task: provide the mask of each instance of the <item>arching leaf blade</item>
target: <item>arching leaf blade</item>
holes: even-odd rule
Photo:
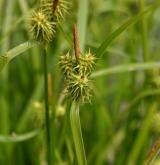
[[[106,49],[111,43],[115,38],[116,38],[124,31],[130,26],[134,24],[139,20],[142,19],[143,16],[149,12],[153,10],[157,7],[158,7],[158,4],[160,3],[157,3],[149,7],[145,10],[142,12],[141,12],[135,16],[130,18],[119,27],[116,30],[106,37],[106,38],[99,47],[96,52],[97,56],[100,57],[103,55]]]

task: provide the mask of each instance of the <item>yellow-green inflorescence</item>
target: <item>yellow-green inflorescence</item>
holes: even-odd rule
[[[40,42],[44,42],[47,43],[51,41],[54,37],[55,36],[56,26],[59,21],[59,20],[64,19],[64,17],[68,10],[68,6],[69,4],[67,1],[63,0],[40,0],[40,5],[37,11],[34,11],[31,16],[30,21],[30,30],[33,35],[34,39]]]
[[[56,23],[54,22],[50,22],[47,18],[45,14],[41,11],[37,11],[39,12],[34,12],[32,15],[31,19],[30,20],[30,29],[35,39],[41,42],[46,41],[44,42],[48,42],[52,40],[54,36],[55,32],[55,27]]]
[[[47,15],[50,20],[54,20],[59,21],[62,19],[64,19],[66,13],[68,13],[68,9],[69,9],[70,2],[69,2],[66,0],[41,0],[41,5],[40,3],[41,9],[44,13],[47,13]]]
[[[83,54],[78,58],[79,59],[75,58],[68,53],[66,55],[60,56],[60,62],[59,60],[60,67],[64,76],[66,88],[66,93],[71,97],[72,101],[83,102],[89,102],[92,95],[92,82],[90,79],[90,75],[94,68],[96,59],[94,55],[89,51],[88,53],[84,54]]]

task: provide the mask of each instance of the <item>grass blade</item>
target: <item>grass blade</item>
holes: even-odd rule
[[[99,71],[94,72],[91,76],[91,78],[99,77],[101,76],[105,76],[107,75],[121,73],[126,72],[130,72],[138,70],[147,70],[151,69],[160,68],[160,62],[149,62],[151,63],[147,62],[149,63],[138,63],[128,64],[116,66],[105,69],[103,69]]]
[[[28,41],[26,42],[21,44],[14,48],[10,50],[6,53],[4,54],[6,55],[1,55],[0,58],[0,72],[4,67],[5,65],[9,63],[12,59],[24,52],[33,47],[39,44],[37,41]]]
[[[156,4],[154,5],[153,5],[147,8],[145,11],[141,12],[135,16],[131,18],[124,23],[112,33],[108,36],[107,37],[97,50],[96,52],[97,56],[101,57],[104,53],[106,49],[113,40],[117,37],[130,26],[134,24],[144,16],[144,15],[152,10],[154,10],[158,5]]]
[[[78,161],[78,165],[86,165],[87,163],[85,153],[83,141],[81,129],[81,127],[79,115],[79,105],[74,102],[73,102],[71,107],[70,116],[71,126],[73,137],[73,141],[74,139],[76,153]]]
[[[39,134],[40,133],[40,129],[39,129],[32,131],[21,135],[17,135],[5,136],[0,135],[0,143],[15,143],[25,141],[33,138]]]

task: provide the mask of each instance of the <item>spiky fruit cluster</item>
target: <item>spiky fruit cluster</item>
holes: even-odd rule
[[[35,39],[38,41],[47,43],[51,41],[54,38],[55,34],[55,30],[57,22],[62,18],[64,18],[65,13],[67,13],[68,7],[68,2],[67,2],[64,0],[40,0],[40,5],[38,11],[34,12],[33,13],[30,19],[30,30],[33,35],[34,39]]]
[[[64,0],[41,0],[41,10],[46,13],[48,13],[47,16],[52,20],[61,21],[59,20],[64,19],[65,14],[68,13],[69,5],[70,3],[68,1]]]
[[[59,63],[65,79],[66,87],[66,93],[71,97],[73,101],[84,102],[90,101],[90,99],[92,95],[92,83],[89,77],[94,68],[95,63],[95,59],[96,59],[93,54],[90,53],[90,50],[89,53],[82,55],[77,59],[73,58],[69,53],[66,55],[60,57],[60,59]]]
[[[80,67],[79,65],[80,69],[78,69],[84,73],[89,74],[93,71],[95,64],[95,59],[96,59],[94,55],[89,51],[89,52],[84,55],[80,56],[79,59]]]
[[[67,55],[60,56],[59,63],[60,66],[62,71],[65,76],[65,79],[69,79],[70,78],[73,71],[73,66],[74,68],[73,64],[73,60],[69,53],[65,54]]]
[[[55,24],[54,22],[50,22],[47,18],[45,14],[41,11],[37,12],[34,12],[30,20],[30,29],[35,39],[41,42],[43,41],[47,42],[51,41],[54,36],[55,32]]]
[[[77,75],[79,74],[73,74],[70,79],[67,80],[67,93],[71,96],[72,100],[84,102],[89,101],[91,96],[92,96],[92,90],[91,85],[92,87],[91,80],[90,81],[88,75],[83,74]]]

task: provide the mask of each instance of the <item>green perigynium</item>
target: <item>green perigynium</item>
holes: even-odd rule
[[[38,11],[33,13],[31,18],[30,19],[30,31],[32,32],[34,39],[39,40],[37,41],[44,42],[42,41],[48,42],[52,40],[55,34],[55,22],[50,22],[47,18],[45,14],[41,11]]]
[[[94,55],[90,53],[90,51],[87,53],[82,55],[77,59],[73,57],[67,53],[66,55],[60,56],[59,64],[65,79],[66,89],[66,94],[70,96],[73,101],[82,102],[89,102],[92,95],[92,82],[89,77],[94,68],[95,63],[95,59],[96,59]]]
[[[92,55],[90,51],[88,53],[84,54],[83,54],[79,57],[79,61],[80,65],[79,64],[80,69],[78,69],[82,72],[87,73],[85,74],[89,74],[94,70],[95,62],[96,58],[95,57],[93,54]]]
[[[67,79],[67,83],[66,90],[67,88],[67,93],[71,96],[72,100],[77,101],[85,102],[90,100],[90,98],[92,95],[92,90],[91,85],[92,87],[91,80],[90,81],[88,75],[82,74],[72,74],[70,78],[71,79]]]
[[[59,63],[60,66],[62,71],[65,76],[65,79],[69,79],[70,78],[72,73],[73,73],[74,64],[75,62],[74,61],[76,60],[73,60],[72,55],[71,57],[69,53],[65,54],[67,55],[60,56]]]

